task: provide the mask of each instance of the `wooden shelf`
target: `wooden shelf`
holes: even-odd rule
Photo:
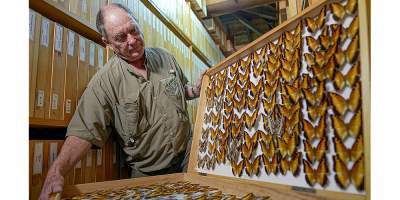
[[[51,20],[60,24],[65,27],[90,40],[104,47],[106,45],[102,42],[100,33],[96,31],[96,27],[78,16],[68,10],[61,5],[51,0],[29,0],[29,7],[33,10],[39,13],[45,17]]]
[[[32,128],[66,128],[68,125],[70,121],[68,120],[58,120],[39,118],[34,118],[30,117],[29,120],[29,127]]]

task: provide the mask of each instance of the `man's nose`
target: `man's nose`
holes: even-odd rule
[[[137,39],[133,36],[135,35],[130,34],[129,33],[127,37],[129,37],[127,39],[129,40],[127,40],[129,45],[131,45],[135,44],[136,40]]]

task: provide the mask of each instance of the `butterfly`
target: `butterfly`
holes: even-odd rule
[[[235,99],[233,99],[233,103],[235,108],[236,108],[238,112],[242,112],[240,111],[245,107],[246,103],[245,99],[247,98],[243,96],[245,95],[243,95],[241,99],[239,101]]]
[[[277,59],[283,57],[283,52],[281,48],[278,48],[275,55]]]
[[[271,141],[272,142],[273,142],[272,137],[270,134],[267,134],[260,130],[257,130],[257,132],[259,132],[260,137],[263,143],[264,141],[264,144],[269,145]]]
[[[305,23],[307,27],[307,29],[310,33],[314,33],[316,29],[322,28],[325,22],[326,10],[326,6],[323,6],[316,20],[313,19],[315,18],[308,18],[310,17],[305,18]]]
[[[260,62],[259,58],[259,54],[255,51],[256,52],[253,52],[251,61],[253,65],[254,66],[255,66]]]
[[[336,64],[333,56],[332,56],[324,67],[321,68],[317,65],[312,66],[312,69],[314,74],[319,82],[323,82],[325,79],[332,80],[332,79],[334,76]]]
[[[334,20],[338,21],[342,18],[343,18],[346,13],[349,15],[354,14],[357,8],[357,0],[349,0],[345,6],[342,5],[338,3],[334,3],[330,4],[331,12],[333,15]]]
[[[315,61],[314,56],[312,54],[306,53],[304,55],[307,65],[307,70],[310,70],[312,67],[313,66],[316,64]]]
[[[289,61],[294,61],[297,59],[300,59],[301,57],[301,51],[300,47],[296,47],[293,53],[292,53],[289,51],[285,50],[284,53],[285,58]],[[292,63],[294,62],[290,62]]]
[[[304,96],[301,89],[299,88],[291,87],[293,86],[286,85],[286,89],[289,97],[290,97],[292,103],[297,103],[300,98],[304,98]]]
[[[260,76],[260,75],[263,71],[263,67],[261,67],[261,64],[258,68],[255,64],[253,67],[252,66],[254,78],[256,78]]]
[[[278,49],[278,45],[276,45],[272,42],[269,42],[268,45],[268,49],[269,47],[270,54],[275,54],[277,49]]]
[[[218,99],[223,92],[224,90],[224,85],[222,84],[219,85],[221,86],[214,85],[214,86],[215,95]]]
[[[276,81],[273,85],[269,86],[271,85],[265,84],[263,85],[264,93],[264,98],[269,99],[275,94],[276,89],[278,85],[278,81]]]
[[[217,141],[216,139],[213,143],[209,142],[208,143],[208,153],[209,155],[213,155],[215,152],[217,148]]]
[[[272,54],[268,54],[267,57],[268,58],[267,61],[273,64],[275,64],[277,60],[277,57],[276,56]],[[267,71],[267,69],[264,70]]]
[[[243,94],[247,93],[248,86],[250,81],[249,81],[244,85],[242,86],[244,87],[242,87],[237,84],[236,89],[237,97],[238,99],[242,99],[243,95]]]
[[[206,164],[207,170],[211,169],[214,170],[215,170],[215,166],[217,158],[215,157],[217,156],[212,156],[212,157]]]
[[[358,44],[359,46],[358,39],[358,35],[356,35],[353,39],[351,43],[349,44],[347,48],[344,52],[346,61],[350,63],[354,63],[357,59],[358,51]]]
[[[356,161],[351,170],[348,170],[347,166],[337,157],[339,156],[335,156],[333,157],[334,161],[334,170],[336,173],[335,177],[335,181],[338,186],[343,189],[347,188],[349,184],[352,184],[360,191],[364,190],[364,159],[362,155],[357,161]]]
[[[217,75],[215,75],[211,77],[209,82],[209,86],[210,86],[214,85],[216,78],[217,80]]]
[[[268,145],[263,141],[260,142],[263,154],[263,155],[266,159],[270,159],[274,157],[277,153],[277,149],[275,145],[275,142],[272,140],[271,140]]]
[[[225,115],[230,115],[231,117],[233,108],[233,104],[232,102],[229,106],[229,104],[225,102],[224,105],[224,109]],[[228,123],[224,121],[224,126],[224,130],[226,128],[227,124],[225,124],[226,123]]]
[[[274,94],[272,97],[272,99],[269,103],[267,100],[263,99],[262,98],[263,105],[265,112],[265,113],[269,114],[274,110],[276,102],[275,93]]]
[[[299,109],[301,109],[301,108],[300,104],[302,103],[297,102],[296,104],[292,105],[291,105],[289,109],[281,105],[278,105],[279,111],[279,115],[283,115],[289,119],[290,120],[295,112]]]
[[[259,136],[259,132],[258,131],[254,133],[252,137],[251,138],[248,132],[244,131],[244,138],[245,144],[247,147],[248,149],[253,143],[254,148],[257,148]]]
[[[359,66],[359,62],[358,62],[348,71],[347,75],[343,75],[340,71],[337,71],[334,78],[334,84],[333,84],[336,90],[342,90],[346,85],[350,87],[353,87],[355,83],[359,80],[358,75],[360,72]]]
[[[282,75],[282,78],[288,83],[289,83],[296,79],[299,75],[301,71],[300,65],[300,61],[297,59],[293,64],[290,69],[291,70],[283,69],[285,68],[280,68],[280,71]]]
[[[334,132],[336,136],[343,140],[349,135],[355,138],[356,138],[359,133],[361,129],[361,119],[362,115],[361,110],[358,110],[356,114],[353,117],[348,124],[347,124],[337,116],[333,115],[331,115],[332,127],[333,125]]]
[[[257,156],[254,160],[254,162],[253,163],[249,163],[251,162],[247,159],[243,159],[245,160],[245,164],[246,168],[245,170],[248,176],[252,176],[250,175],[255,174],[257,177],[260,173],[260,168],[259,170],[261,156]]]
[[[217,115],[216,116],[213,112],[211,115],[212,115],[212,125],[214,126],[218,124],[219,124],[220,117],[220,113],[219,111]]]
[[[207,140],[203,140],[205,141],[203,143],[200,139],[199,141],[199,151],[202,152],[206,152],[207,146]]]
[[[222,152],[222,150],[226,150],[228,147],[229,140],[228,138],[230,131],[228,132],[227,130],[224,134],[223,132],[223,137],[221,137],[222,138],[218,140],[218,144],[219,144],[218,146],[220,151]],[[221,136],[221,132],[220,131],[220,136]]]
[[[235,74],[236,76],[237,71],[239,67],[238,63],[237,62],[235,66],[231,65],[230,68],[230,75],[232,78]]]
[[[280,161],[280,172],[284,175],[286,175],[287,170],[291,171],[294,177],[298,176],[300,172],[300,166],[302,158],[302,154],[303,153],[299,152],[294,155],[290,161],[288,161],[288,157],[285,158]]]
[[[359,26],[359,20],[358,16],[356,16],[351,23],[348,28],[341,27],[341,30],[340,39],[342,43],[346,38],[350,38],[351,39],[355,37],[353,36],[356,36],[358,32]]]
[[[226,129],[230,124],[232,120],[233,116],[232,113],[230,116],[225,118],[224,116],[223,119],[223,127],[225,131]]]
[[[273,112],[270,116],[266,115],[263,114],[264,124],[264,128],[272,135],[280,135],[284,130],[284,117],[282,117],[275,119],[275,112]]]
[[[285,131],[289,132],[294,128],[296,124],[300,123],[300,121],[301,109],[298,109],[293,115],[291,119],[285,118]]]
[[[289,53],[293,52],[294,48],[293,47],[293,38],[289,39],[285,39],[284,42],[285,47],[284,52],[286,58],[286,54]],[[285,34],[288,33],[292,34],[289,32],[285,32]]]
[[[280,75],[277,73],[274,75],[273,75],[268,72],[263,73],[265,74],[265,78],[266,80],[268,85],[272,85],[273,84],[279,79]]]
[[[281,34],[276,45],[281,47],[282,44],[284,40],[285,39],[284,34]],[[278,50],[280,49],[279,47]]]
[[[282,93],[281,96],[282,101],[283,105],[286,109],[291,109],[292,105],[293,105],[292,103],[286,95]]]
[[[237,148],[235,150],[232,146],[232,148],[227,148],[226,152],[225,155],[226,153],[226,158],[228,161],[232,162],[236,160]]]
[[[321,47],[321,43],[320,45],[319,40],[317,40],[311,36],[306,36],[306,44],[307,42],[309,52],[311,53],[315,51]]]
[[[208,87],[206,87],[206,99],[210,99],[211,98],[213,93],[212,94],[212,89]]]
[[[204,158],[206,157],[201,158],[200,153],[197,160],[198,164],[198,166],[197,164],[198,168],[204,168],[205,163],[205,159]]]
[[[210,127],[209,127],[206,129],[202,128],[202,139],[205,140],[208,138],[208,135],[210,131]]]
[[[324,82],[321,82],[317,88],[317,89],[314,93],[310,90],[303,89],[302,91],[303,91],[306,101],[308,106],[312,106],[312,107],[318,102],[322,102],[324,100],[325,92]]]
[[[301,19],[295,29],[294,35],[297,36],[299,34],[301,34],[303,25],[302,26],[302,22]]]
[[[281,63],[277,61],[278,62],[273,63],[269,61],[267,61],[266,64],[268,71],[269,72],[271,73],[269,74],[275,74],[276,71],[278,71],[279,67],[280,69]]]
[[[324,114],[320,119],[318,125],[315,127],[309,122],[307,120],[303,119],[303,121],[304,137],[309,141],[313,141],[311,140],[315,138],[322,139],[325,135],[325,129],[326,125],[325,116]]]
[[[265,170],[268,175],[272,172],[276,175],[277,175],[279,171],[278,170],[278,163],[279,165],[278,158],[278,154],[274,154],[273,158],[272,156],[272,161],[269,161],[269,158],[264,155],[266,154],[263,154],[263,159],[265,167]]]
[[[244,117],[244,115],[243,115],[239,118],[236,114],[233,121],[234,126],[237,127],[242,124]]]
[[[226,91],[225,97],[225,101],[229,103],[230,103],[232,99],[233,99],[235,94],[236,94],[236,88],[233,88],[232,92],[229,92],[229,90]]]
[[[236,139],[239,138],[240,133],[241,129],[242,121],[239,122],[241,123],[237,126],[233,125],[234,126],[231,126],[232,131],[231,134],[232,138]],[[242,117],[244,116],[243,114]]]
[[[238,80],[240,84],[240,85],[244,85],[244,83],[249,81],[250,77],[249,74],[250,70],[245,70],[247,71],[243,74],[239,73],[238,76]]]
[[[310,88],[315,87],[317,87],[319,84],[316,76],[312,76],[314,77],[310,78],[309,86]]]
[[[297,87],[303,89],[307,89],[312,88],[310,85],[310,76],[307,74],[302,74],[302,81],[300,85],[298,86]],[[294,84],[293,82],[292,86],[296,87]]]
[[[223,132],[220,130],[219,129],[219,134],[220,140],[227,142],[227,139],[229,135],[230,129],[232,127],[228,126],[226,130],[225,128],[225,132]]]
[[[245,67],[245,63],[242,59],[238,59],[238,61],[236,63],[235,68],[239,68],[243,71],[246,66]],[[233,72],[236,73],[237,69],[233,69]]]
[[[325,102],[324,100],[324,103],[320,104],[317,106],[312,107],[308,106],[307,109],[308,107],[308,118],[312,121],[313,121],[318,117],[322,117],[326,113],[328,105],[326,100]]]
[[[227,89],[232,90],[236,84],[238,79],[238,77],[235,73],[235,76],[231,79],[228,78],[228,84],[227,87],[228,85]]]
[[[268,50],[267,47],[267,43],[261,50],[259,55],[260,61],[262,64],[266,62],[267,58],[267,54]]]
[[[351,111],[355,111],[359,108],[360,104],[361,95],[360,88],[360,82],[357,82],[353,88],[353,90],[350,95],[350,98],[346,100],[341,96],[337,94],[333,93],[329,93],[330,98],[333,105],[333,110],[334,112],[340,114],[338,115],[343,115],[346,111],[350,110]]]
[[[241,156],[244,160],[244,158],[250,159],[252,153],[254,149],[254,145],[253,143],[248,147],[244,144],[241,145]]]
[[[219,127],[218,129],[218,127],[215,129],[211,128],[210,131],[211,129],[211,139],[214,140],[217,138],[218,134]]]
[[[222,98],[218,99],[220,100],[214,99],[215,109],[218,111],[222,110],[223,104]]]
[[[291,131],[291,132],[290,136],[288,131],[286,131],[280,136],[283,140],[284,141],[287,143],[289,142],[291,135],[294,135],[295,140],[296,144],[297,147],[300,143],[300,131],[299,124],[296,124]]]
[[[222,84],[226,79],[227,75],[227,70],[223,70],[225,71],[218,73],[218,81],[221,81]]]
[[[323,66],[325,65],[336,52],[337,48],[337,43],[329,48],[327,52],[326,52],[323,50],[321,50],[314,52],[315,59],[315,63],[322,67]]]
[[[296,151],[297,150],[296,146],[296,138],[294,137],[297,137],[296,134],[291,134],[290,138],[288,142],[286,142],[282,139],[280,138],[277,139],[278,143],[278,147],[279,151],[282,156],[282,158],[285,158],[287,156],[292,156]]]
[[[253,97],[257,95],[258,97],[258,92],[259,94],[261,87],[262,89],[262,84],[263,82],[260,78],[258,81],[258,84],[256,85],[251,82],[250,85],[249,93],[250,91],[250,93]]]
[[[327,142],[327,138],[326,136],[321,139],[316,148],[313,148],[310,143],[306,140],[303,140],[304,148],[305,153],[306,151],[306,156],[309,162],[313,163],[316,161],[320,161],[325,154],[325,152],[328,148]]]
[[[362,134],[359,134],[356,141],[352,146],[350,149],[347,149],[345,145],[341,142],[340,138],[336,137],[333,138],[334,145],[335,151],[337,154],[337,155],[344,164],[346,164],[350,161],[355,162],[363,155],[363,138]]]
[[[319,183],[323,188],[326,184],[328,179],[327,178],[328,169],[326,159],[324,156],[321,160],[321,161],[318,166],[317,170],[314,170],[308,161],[307,161],[303,159],[304,170],[306,182],[311,186],[312,186],[316,183]]]
[[[249,114],[245,113],[244,112],[245,118],[245,126],[248,130],[249,129],[254,126],[254,125],[256,121],[259,109],[256,109],[254,113],[250,116]]]
[[[204,122],[206,124],[210,123],[212,119],[212,113],[208,114],[205,113]]]

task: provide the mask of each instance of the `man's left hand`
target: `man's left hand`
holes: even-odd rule
[[[202,83],[203,77],[207,70],[203,70],[205,71],[202,71],[199,78],[198,79],[196,86],[193,87],[194,91],[198,97],[200,95]]]

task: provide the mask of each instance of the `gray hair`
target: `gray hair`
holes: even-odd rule
[[[128,8],[125,6],[121,4],[114,3],[105,6],[100,9],[97,15],[96,20],[96,27],[99,33],[108,41],[108,38],[107,33],[104,26],[104,14],[107,10],[112,9],[121,9],[123,10],[135,20],[137,24],[139,24],[137,19],[133,12]]]

